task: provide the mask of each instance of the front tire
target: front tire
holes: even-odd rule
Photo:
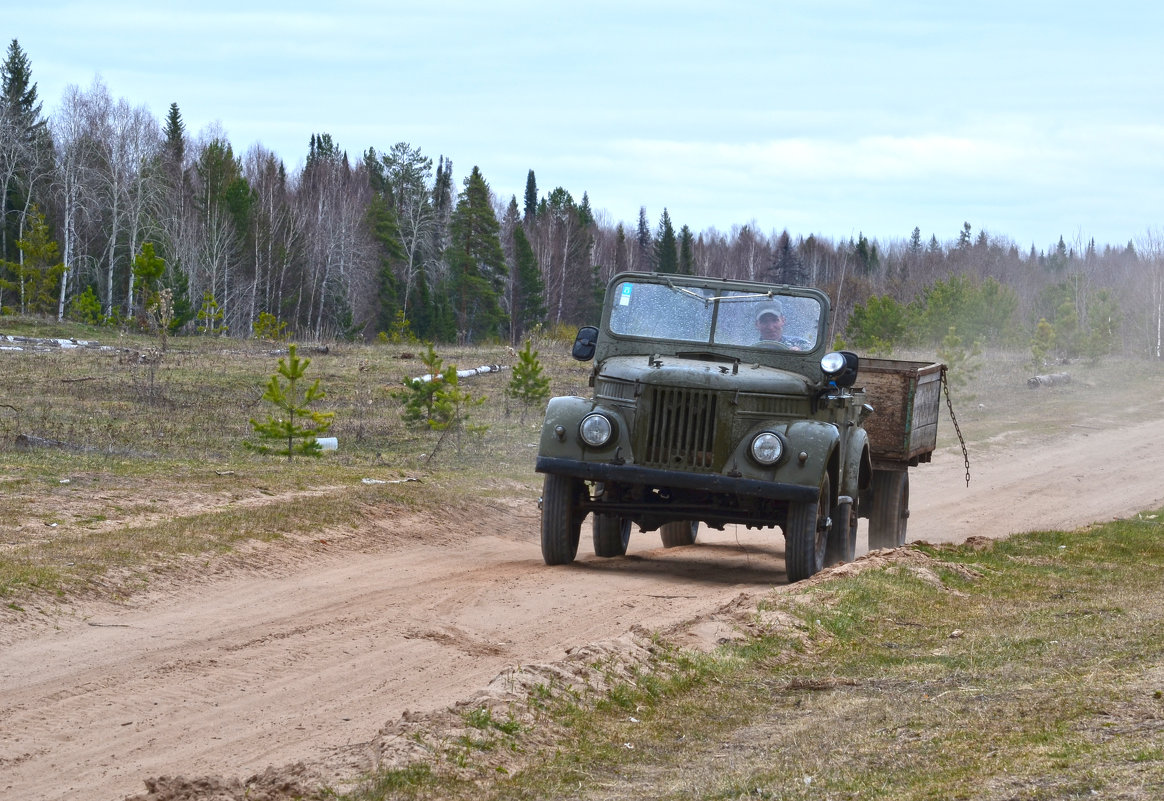
[[[786,554],[786,570],[790,582],[795,582],[809,578],[824,567],[826,547],[828,536],[828,515],[831,504],[831,485],[827,471],[822,478],[817,501],[790,504],[785,526]]]
[[[543,486],[541,530],[541,545],[544,562],[548,565],[570,564],[574,559],[577,552],[583,515],[580,509],[582,494],[586,491],[584,483],[579,479],[553,474],[546,474]]]
[[[699,521],[673,521],[664,524],[659,528],[663,546],[669,548],[693,545],[696,541]]]
[[[616,515],[595,513],[593,517],[593,539],[594,551],[597,556],[609,558],[625,555],[627,549],[631,527],[630,519],[620,517]]]
[[[905,544],[907,523],[909,512],[909,484],[907,471],[874,470],[871,487],[872,507],[869,523],[869,549],[896,548]]]

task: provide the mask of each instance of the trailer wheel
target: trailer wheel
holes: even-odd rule
[[[818,500],[810,502],[794,503],[790,505],[784,530],[786,543],[785,552],[786,570],[790,583],[809,578],[823,568],[829,530],[828,515],[831,503],[831,486],[827,471],[822,477]]]
[[[611,514],[604,514],[594,513],[593,518],[593,542],[595,554],[600,557],[613,557],[625,555],[628,545],[631,527],[630,519]]]
[[[855,557],[858,519],[855,504],[851,503],[841,503],[833,507],[830,513],[831,523],[826,547],[825,566],[852,561]]]
[[[691,545],[696,542],[699,521],[673,521],[664,524],[659,528],[663,547],[668,548]]]
[[[874,470],[872,478],[871,494],[872,500],[872,508],[869,520],[869,549],[896,548],[905,544],[907,524],[909,513],[909,492],[908,471]]]
[[[584,483],[580,479],[553,474],[546,474],[543,486],[541,530],[541,543],[544,562],[548,565],[570,564],[576,555],[580,537],[581,523],[584,516],[580,509],[581,496],[585,491]]]

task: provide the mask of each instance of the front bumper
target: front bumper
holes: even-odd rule
[[[620,465],[598,462],[583,462],[571,459],[538,456],[535,467],[537,472],[569,476],[595,482],[611,482],[652,487],[702,491],[793,502],[816,502],[820,493],[817,487],[732,477],[719,474],[691,473],[650,468],[633,465]]]

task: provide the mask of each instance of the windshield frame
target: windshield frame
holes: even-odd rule
[[[623,273],[612,277],[608,284],[602,322],[602,333],[619,344],[613,349],[622,352],[700,351],[728,352],[749,360],[763,360],[761,354],[782,353],[797,355],[817,354],[825,350],[829,307],[827,295],[817,289],[689,276],[678,276],[650,273]],[[779,341],[762,339],[759,320],[763,312],[781,312],[784,332]]]

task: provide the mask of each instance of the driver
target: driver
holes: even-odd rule
[[[796,349],[800,349],[785,341],[783,333],[785,322],[785,318],[782,305],[776,299],[764,304],[755,313],[755,324],[762,344],[777,344]]]

